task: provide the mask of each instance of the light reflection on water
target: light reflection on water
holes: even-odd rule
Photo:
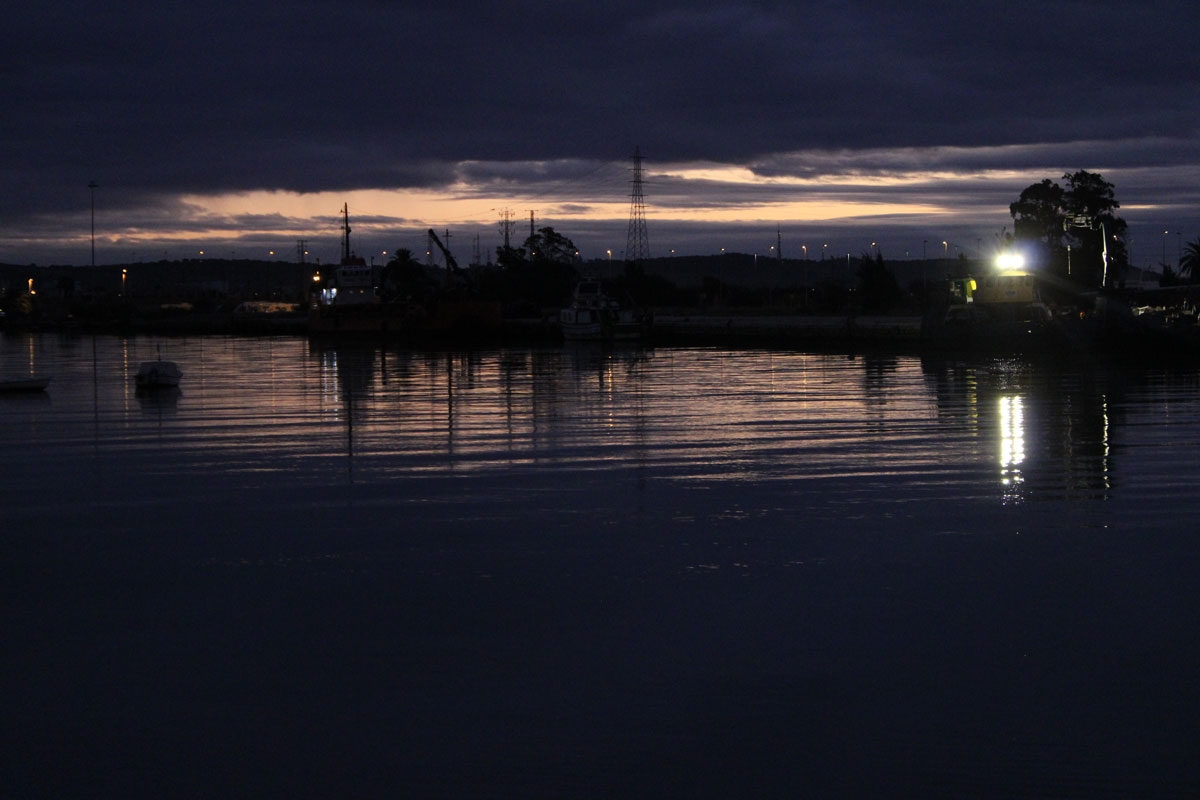
[[[321,345],[300,339],[63,337],[42,335],[0,339],[0,369],[54,374],[46,395],[0,397],[7,607],[4,663],[23,685],[2,739],[31,787],[44,788],[38,754],[72,752],[75,780],[57,759],[44,770],[73,789],[146,778],[128,754],[147,752],[169,775],[212,774],[210,764],[233,758],[237,779],[293,794],[353,795],[344,775],[392,769],[387,787],[414,796],[896,796],[1017,797],[1111,786],[1114,796],[1168,796],[1194,784],[1198,602],[1191,499],[1200,480],[1198,373],[1023,362],[684,348],[621,352],[568,347],[459,352]],[[139,396],[131,377],[159,348],[185,371],[179,392]],[[331,778],[312,765],[335,739],[344,768]],[[161,775],[159,797],[181,794]]]
[[[109,467],[186,475],[219,471],[221,480],[259,485],[265,478],[316,485],[496,471],[578,473],[636,471],[643,479],[682,482],[826,483],[828,491],[882,500],[925,499],[1103,497],[1114,488],[1120,459],[1151,459],[1134,470],[1178,483],[1178,471],[1154,460],[1144,440],[1165,435],[1155,417],[1194,424],[1196,411],[1153,376],[1132,384],[1128,376],[1078,372],[1063,374],[1007,362],[944,363],[903,356],[864,356],[695,349],[613,352],[583,349],[536,349],[489,352],[413,352],[369,346],[319,346],[300,339],[193,338],[166,342],[167,356],[182,362],[186,374],[179,393],[137,396],[130,376],[160,343],[145,339],[39,337],[6,338],[3,368],[13,374],[28,365],[56,376],[47,398],[7,398],[5,437],[48,460],[118,460]],[[1138,429],[1139,439],[1121,444],[1123,431]]]

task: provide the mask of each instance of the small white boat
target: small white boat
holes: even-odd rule
[[[18,378],[0,379],[0,393],[35,392],[44,391],[51,381],[51,377],[39,376],[30,376],[23,378]]]
[[[136,386],[140,389],[147,389],[177,387],[182,376],[182,372],[175,362],[160,359],[141,363],[135,377]]]

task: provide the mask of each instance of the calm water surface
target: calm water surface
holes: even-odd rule
[[[1200,484],[1198,371],[1012,360],[938,361],[905,356],[696,349],[621,351],[561,348],[450,352],[314,344],[302,339],[9,336],[0,339],[0,375],[53,374],[46,395],[0,397],[4,563],[2,784],[13,797],[247,796],[582,797],[1194,797],[1200,790],[1200,603],[1196,487]],[[159,348],[185,371],[179,392],[139,396],[131,377]]]

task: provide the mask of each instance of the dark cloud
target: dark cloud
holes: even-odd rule
[[[533,195],[564,186],[599,193],[572,198],[582,207],[621,196],[628,178],[627,157],[638,144],[655,164],[702,161],[746,166],[762,178],[1007,170],[1040,179],[1046,169],[1109,168],[1134,178],[1158,166],[1196,166],[1200,53],[1194,45],[1192,3],[1018,2],[999,6],[956,2],[736,2],[697,7],[659,2],[479,4],[358,0],[340,2],[127,2],[118,7],[51,0],[9,16],[1,54],[0,232],[41,228],[57,213],[82,211],[89,179],[102,184],[109,208],[162,208],[178,195],[263,190],[310,192],[459,186],[464,193],[505,188]],[[685,206],[697,191],[714,193],[691,204],[736,202],[718,183],[656,187]],[[770,194],[769,187],[734,189],[742,195]]]

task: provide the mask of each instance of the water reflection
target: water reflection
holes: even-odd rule
[[[626,351],[571,347],[489,352],[420,351],[364,345],[312,346],[309,353],[319,365],[321,410],[344,427],[345,449],[363,468],[432,470],[551,465],[656,467],[664,474],[690,479],[789,480],[857,474],[883,485],[905,481],[932,486],[973,482],[978,491],[992,487],[1004,503],[1036,497],[1102,496],[1112,488],[1109,405],[1122,384],[1101,373],[1047,369],[1017,361],[941,362],[900,357],[702,350]]]
[[[1025,432],[1023,398],[1019,395],[1003,395],[999,401],[1000,447],[999,459],[1001,484],[1005,487],[1005,499],[1018,499],[1020,487],[1024,480],[1021,471],[1021,466],[1025,459]]]
[[[487,471],[628,471],[640,479],[703,485],[732,482],[802,487],[819,480],[838,487],[846,502],[863,503],[881,496],[937,497],[985,494],[1005,503],[1044,498],[1104,498],[1135,472],[1115,468],[1133,445],[1143,448],[1191,411],[1196,375],[1151,376],[1080,366],[991,359],[976,362],[906,357],[686,348],[616,350],[584,347],[464,351],[415,351],[392,345],[203,337],[169,343],[186,374],[183,392],[135,398],[130,374],[140,357],[158,346],[153,340],[92,337],[90,343],[35,336],[8,343],[0,355],[15,368],[34,362],[61,374],[41,402],[64,414],[79,413],[98,452],[137,433],[137,419],[150,418],[175,436],[175,470],[202,469],[219,461],[227,474],[270,471],[321,480],[334,473],[356,480]],[[1156,472],[1138,469],[1138,480],[1177,481],[1166,467]],[[1131,408],[1153,424],[1134,435],[1126,421]]]
[[[183,391],[177,386],[138,389],[135,390],[135,396],[143,412],[159,415],[166,413],[176,413],[181,396]]]
[[[1045,366],[1000,359],[975,363],[926,360],[924,367],[927,379],[937,395],[939,414],[946,420],[968,425],[994,458],[1004,503],[1034,497],[1104,497],[1113,487],[1112,452],[1109,444],[1113,422],[1110,408],[1114,398],[1122,395],[1128,377],[1101,369],[1065,369],[1060,365]]]

